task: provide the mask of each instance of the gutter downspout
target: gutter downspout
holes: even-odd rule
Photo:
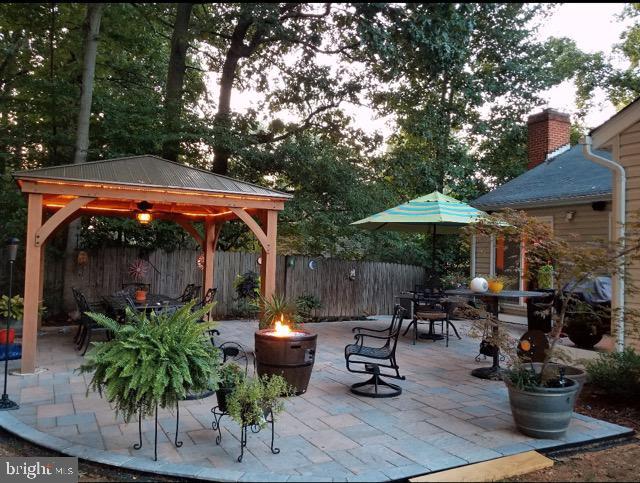
[[[612,160],[599,156],[592,152],[592,142],[591,137],[587,135],[580,140],[583,145],[583,154],[590,160],[597,164],[605,167],[612,171],[615,188],[613,199],[613,209],[615,228],[615,237],[614,242],[619,243],[622,250],[624,250],[624,245],[626,214],[626,174],[623,166]],[[616,345],[616,351],[620,352],[624,350],[625,335],[624,330],[625,287],[624,280],[625,260],[621,257],[619,267],[614,279],[616,283],[615,298],[615,305],[617,309],[615,325],[617,330]]]

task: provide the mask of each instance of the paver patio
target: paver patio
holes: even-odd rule
[[[250,434],[243,463],[235,462],[239,452],[239,426],[226,417],[222,421],[223,435],[221,444],[216,446],[210,409],[215,405],[215,397],[180,403],[180,448],[174,447],[175,413],[162,410],[159,415],[158,462],[153,461],[153,420],[143,421],[143,447],[139,451],[132,448],[139,438],[137,421],[126,424],[94,391],[85,396],[88,377],[73,373],[83,359],[74,352],[71,333],[62,334],[56,329],[47,330],[39,339],[39,365],[48,371],[32,376],[10,376],[9,395],[21,405],[20,410],[0,413],[0,425],[26,439],[84,459],[141,470],[202,479],[268,481],[384,481],[404,478],[535,449],[550,448],[625,435],[630,429],[576,414],[564,440],[534,440],[517,432],[512,421],[504,383],[477,379],[469,374],[474,367],[490,365],[490,361],[474,362],[479,342],[463,335],[462,341],[452,338],[447,349],[442,341],[420,341],[414,347],[409,337],[401,338],[397,351],[400,368],[407,380],[398,382],[404,393],[397,398],[375,399],[358,397],[349,393],[349,385],[367,377],[345,371],[343,346],[352,341],[351,328],[360,324],[378,328],[388,325],[388,319],[382,316],[378,320],[308,324],[307,329],[318,333],[317,357],[307,394],[288,400],[285,412],[276,420],[276,445],[282,452],[274,456],[269,449],[270,431]],[[257,322],[227,321],[220,323],[220,341],[235,340],[251,350]]]

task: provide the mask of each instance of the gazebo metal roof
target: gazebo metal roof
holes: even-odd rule
[[[205,170],[177,163],[152,155],[143,155],[102,160],[78,164],[70,164],[24,171],[13,172],[14,179],[50,179],[64,181],[118,184],[132,186],[166,188],[191,190],[215,193],[223,193],[258,196],[271,198],[290,199],[291,195],[227,177],[215,174]]]

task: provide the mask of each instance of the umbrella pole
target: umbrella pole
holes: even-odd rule
[[[435,274],[436,268],[436,225],[434,224],[432,228],[432,260],[431,264],[432,274],[432,278]]]

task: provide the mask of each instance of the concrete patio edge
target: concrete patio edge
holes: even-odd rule
[[[36,445],[65,455],[77,457],[86,461],[114,467],[121,469],[127,469],[143,473],[208,481],[234,482],[243,481],[271,481],[275,482],[296,481],[315,481],[314,477],[287,475],[263,472],[259,474],[191,464],[179,464],[155,462],[147,458],[127,456],[106,451],[79,444],[73,444],[61,438],[44,433],[19,420],[7,412],[0,412],[0,427],[16,436]],[[538,448],[538,452],[546,454],[569,450],[576,451],[584,447],[597,447],[604,444],[613,445],[627,440],[636,433],[630,429],[625,432],[580,442],[562,443],[557,446]],[[429,474],[429,472],[403,476],[403,478],[413,478]]]

